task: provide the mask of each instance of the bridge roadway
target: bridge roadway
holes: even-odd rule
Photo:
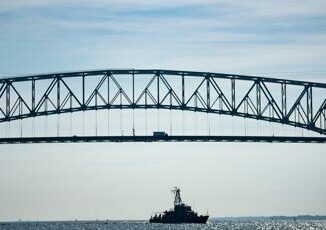
[[[26,137],[4,138],[0,138],[0,144],[14,144],[37,143],[69,143],[92,142],[247,142],[288,143],[326,143],[326,137],[322,136],[318,137],[307,137],[285,136],[183,136],[178,136],[64,136],[58,137],[54,136],[50,137]]]

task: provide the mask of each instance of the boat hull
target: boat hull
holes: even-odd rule
[[[192,223],[205,224],[207,221],[209,216],[198,216],[200,217],[192,218],[194,217],[188,218],[169,218],[159,217],[155,218],[155,217],[150,218],[149,222],[152,223],[157,223],[174,224],[188,223]]]

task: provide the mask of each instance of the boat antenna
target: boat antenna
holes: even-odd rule
[[[174,206],[181,205],[182,203],[180,192],[181,191],[178,187],[174,187],[171,192],[173,192],[175,196],[174,199]]]

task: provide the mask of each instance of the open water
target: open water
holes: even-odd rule
[[[55,230],[60,229],[66,230],[70,229],[93,230],[111,229],[124,230],[134,230],[132,229],[140,230],[145,229],[154,230],[158,229],[167,230],[204,230],[215,229],[224,230],[229,229],[246,230],[253,229],[260,230],[288,229],[317,230],[326,229],[326,220],[299,221],[289,220],[257,220],[253,221],[243,220],[212,220],[205,224],[151,224],[146,221],[73,221],[39,222],[16,222],[0,223],[0,229],[15,229],[13,230],[29,229],[46,230],[51,229]]]

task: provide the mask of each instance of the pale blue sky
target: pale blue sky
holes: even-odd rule
[[[324,71],[325,47],[325,1],[275,1],[271,2],[249,1],[178,1],[174,2],[158,1],[153,2],[144,0],[136,1],[92,1],[92,5],[86,1],[46,1],[31,0],[33,1],[2,1],[0,7],[0,42],[1,54],[0,73],[7,74],[42,72],[66,70],[117,67],[168,68],[244,73],[264,73],[304,71]]]
[[[0,2],[0,76],[46,72],[104,68],[154,68],[196,70],[245,74],[258,74],[304,80],[325,82],[326,38],[326,1],[212,1],[208,0],[152,1],[146,0],[128,1],[63,1],[33,0],[27,1],[5,0]],[[315,144],[172,143],[148,144],[131,144],[94,143],[90,144],[64,144],[0,145],[0,220],[35,219],[43,220],[56,219],[147,219],[151,212],[169,208],[173,203],[169,191],[172,186],[179,185],[185,200],[201,212],[209,211],[212,216],[269,215],[326,214],[325,145]]]

